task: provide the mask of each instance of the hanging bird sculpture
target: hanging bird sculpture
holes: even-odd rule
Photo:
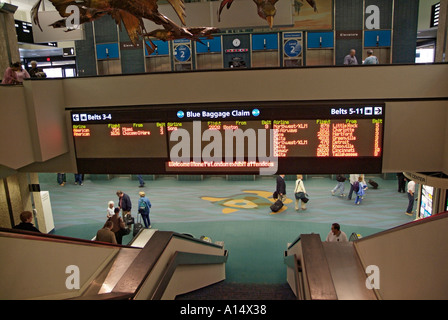
[[[150,37],[154,37],[164,40],[183,39],[181,38],[189,39],[200,42],[200,37],[206,37],[211,38],[213,33],[220,31],[216,28],[208,27],[200,27],[188,28],[180,26],[158,11],[157,0],[50,0],[63,19],[57,21],[50,25],[56,28],[62,28],[67,27],[67,20],[72,14],[67,6],[76,6],[79,10],[79,24],[95,20],[107,14],[110,15],[120,27],[122,22],[133,45],[137,46],[140,37],[147,39],[150,45],[145,41],[148,53],[151,54],[156,48],[155,44],[151,41]],[[183,25],[185,25],[185,7],[184,0],[167,0],[173,8]],[[40,27],[38,13],[42,0],[38,0],[31,10],[32,21]],[[145,28],[143,19],[147,19],[164,28],[160,29],[148,33]],[[71,31],[70,27],[67,31]]]
[[[270,28],[272,29],[273,25],[274,18],[276,11],[275,5],[279,0],[253,0],[257,7],[257,13],[262,19],[266,20]],[[222,0],[219,8],[218,15],[218,21],[220,21],[220,16],[223,9],[225,7],[229,9],[234,0]],[[317,12],[317,8],[315,0],[306,0],[311,7],[313,7],[315,12]]]

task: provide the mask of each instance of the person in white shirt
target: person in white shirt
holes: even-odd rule
[[[303,179],[302,181],[303,177],[302,175],[297,175],[297,179],[295,185],[294,194],[301,192],[304,194],[306,194],[306,190],[304,186]],[[295,210],[298,211],[299,209],[299,201],[301,201],[301,208],[302,210],[306,210],[306,203],[302,200],[304,199],[300,198],[295,197]]]
[[[406,212],[406,213],[408,216],[412,216],[412,212],[414,203],[415,196],[415,182],[411,180],[408,183],[407,189],[408,199],[409,200],[408,205]]]
[[[348,242],[348,239],[346,234],[342,231],[340,231],[340,225],[337,223],[333,223],[331,227],[331,231],[328,234],[326,240],[326,242]]]
[[[109,218],[113,216],[114,214],[114,203],[113,201],[109,201],[108,203],[107,214],[107,218]]]

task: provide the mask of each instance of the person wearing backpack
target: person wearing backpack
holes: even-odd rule
[[[138,211],[141,215],[146,228],[151,228],[151,225],[149,216],[151,205],[151,204],[148,198],[146,197],[145,192],[142,191],[138,193],[140,197],[138,203]]]

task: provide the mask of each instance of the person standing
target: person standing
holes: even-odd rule
[[[113,228],[112,226],[111,230],[115,235],[116,240],[117,244],[122,244],[123,230],[125,229],[125,225],[122,219],[119,214],[120,212],[120,208],[116,207],[114,210],[114,215],[107,221],[111,221],[113,224]]]
[[[74,174],[75,181],[75,185],[79,185],[82,186],[83,184],[83,175],[78,173],[79,174]]]
[[[340,231],[340,225],[337,223],[333,223],[331,227],[331,231],[328,234],[326,240],[326,242],[348,242],[348,239],[346,234],[342,231]]]
[[[57,181],[60,186],[64,186],[66,183],[66,174],[64,173],[57,173]]]
[[[367,58],[365,59],[363,64],[365,65],[374,64],[379,64],[379,61],[377,57],[373,55],[373,50],[369,49],[367,52]]]
[[[399,193],[403,192],[403,193],[407,192],[405,190],[406,180],[404,175],[401,171],[400,173],[397,173],[398,185],[398,191]]]
[[[116,236],[115,236],[114,232],[110,231],[113,229],[113,223],[111,220],[107,220],[103,228],[97,231],[96,237],[95,241],[105,242],[115,244],[117,244]]]
[[[337,182],[337,184],[331,191],[332,195],[334,196],[337,190],[340,190],[340,192],[339,196],[343,197],[345,196],[344,192],[345,188],[345,183],[346,179],[345,175],[341,174],[338,174],[336,178]]]
[[[411,179],[408,183],[407,189],[408,199],[408,206],[406,211],[406,215],[411,216],[412,216],[413,206],[414,206],[415,192],[415,182],[412,180]]]
[[[37,67],[37,62],[35,61],[31,61],[31,67],[29,71],[29,74],[31,78],[46,78],[46,74],[43,71],[43,69]]]
[[[114,214],[114,203],[113,201],[109,201],[108,203],[107,214],[107,218],[109,218],[113,216]]]
[[[138,210],[141,215],[146,228],[151,228],[150,218],[149,217],[150,212],[151,204],[148,198],[146,197],[145,192],[142,191],[138,193],[140,197],[138,203]]]
[[[276,185],[276,191],[278,195],[278,200],[282,201],[283,203],[286,199],[286,184],[284,179],[285,175],[283,174],[277,176]]]
[[[358,65],[358,62],[356,56],[356,51],[355,49],[351,49],[349,54],[344,58],[344,65]]]
[[[30,79],[30,76],[26,69],[23,69],[21,63],[16,63],[15,65],[19,64],[18,65],[16,68],[15,74],[16,74],[17,81],[21,84],[23,83],[24,79]]]
[[[12,85],[16,84],[20,84],[20,83],[17,78],[16,71],[18,71],[20,67],[20,63],[13,63],[12,65],[5,70],[2,81],[2,84],[6,85],[7,84]]]
[[[303,176],[301,175],[297,175],[297,179],[295,185],[294,193],[295,197],[295,210],[298,211],[299,211],[299,200],[301,203],[301,208],[302,210],[306,210],[306,203],[302,200],[304,199],[299,197],[295,194],[301,193],[304,195],[306,194],[306,190],[304,186],[303,180]]]
[[[118,206],[122,211],[122,216],[124,221],[126,221],[126,216],[131,213],[132,205],[129,195],[128,195],[124,193],[120,190],[119,189],[116,193],[119,199]]]

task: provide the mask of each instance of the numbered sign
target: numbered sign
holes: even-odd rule
[[[189,46],[187,45],[183,45],[183,44],[175,47],[174,52],[174,56],[177,61],[181,62],[185,62],[189,60],[191,56],[191,50]]]
[[[296,39],[292,39],[285,42],[284,47],[284,52],[287,56],[292,58],[295,57],[299,56],[302,52],[302,46],[300,41]]]
[[[297,67],[303,65],[303,32],[284,32],[282,36],[283,40],[283,67]]]

